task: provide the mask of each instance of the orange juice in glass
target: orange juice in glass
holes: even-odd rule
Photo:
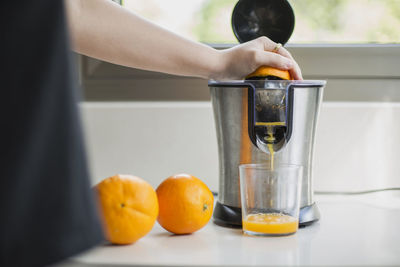
[[[302,167],[298,165],[278,165],[271,169],[270,166],[261,164],[244,164],[239,166],[240,172],[240,180],[242,208],[242,222],[243,232],[248,235],[271,236],[280,236],[293,234],[297,232],[298,228],[300,195],[302,175]]]

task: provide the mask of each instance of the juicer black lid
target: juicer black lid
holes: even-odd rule
[[[239,0],[235,6],[232,15],[232,20],[231,20],[233,32],[240,43],[246,42],[257,38],[261,36],[266,36],[277,43],[285,44],[289,39],[294,29],[295,19],[294,13],[292,8],[287,0]]]

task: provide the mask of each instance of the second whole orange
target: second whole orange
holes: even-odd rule
[[[198,178],[187,174],[179,174],[166,178],[156,190],[159,203],[159,212],[158,221],[161,226],[168,231],[177,234],[187,234],[192,233],[200,229],[208,223],[212,215],[214,198],[212,193],[205,183]]]
[[[104,230],[107,240],[112,243],[121,245],[126,244],[130,244],[145,236],[152,228],[156,220],[158,213],[158,202],[156,192],[148,182],[138,177],[130,175],[115,175],[105,179],[94,187],[97,197],[99,206]]]

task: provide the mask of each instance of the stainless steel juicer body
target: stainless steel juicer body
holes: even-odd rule
[[[319,212],[313,200],[312,169],[313,151],[317,119],[325,81],[264,81],[260,85],[260,81],[228,81],[224,82],[210,81],[209,84],[211,95],[217,134],[219,159],[219,186],[218,199],[214,214],[214,222],[221,225],[234,226],[241,226],[240,194],[239,185],[239,165],[247,163],[269,163],[269,157],[266,153],[261,151],[254,135],[254,122],[257,118],[257,113],[263,108],[269,110],[271,106],[269,100],[273,91],[284,96],[281,103],[284,107],[285,118],[287,125],[286,141],[283,145],[275,154],[275,164],[285,163],[302,165],[304,170],[302,184],[301,196],[300,225],[307,225],[319,219]]]

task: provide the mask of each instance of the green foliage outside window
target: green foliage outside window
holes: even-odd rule
[[[296,20],[296,24],[293,37],[288,41],[294,43],[400,43],[400,0],[289,0],[295,12]],[[236,43],[237,41],[232,32],[230,24],[230,15],[237,0],[205,0],[202,7],[197,14],[197,26],[193,29],[198,40],[208,43]]]

